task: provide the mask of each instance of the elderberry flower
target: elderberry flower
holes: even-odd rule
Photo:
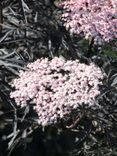
[[[83,33],[86,39],[93,38],[95,44],[101,44],[105,42],[108,42],[112,40],[117,38],[117,0],[66,0],[60,4],[61,7],[66,10],[64,14],[63,12],[62,19],[64,22],[64,26],[65,26],[67,30],[69,30],[71,34],[74,34],[79,35]]]
[[[55,124],[63,118],[70,115],[71,112],[79,107],[79,105],[86,104],[90,106],[94,105],[96,100],[96,97],[100,94],[99,85],[102,85],[103,74],[100,69],[93,64],[87,65],[81,63],[77,60],[72,61],[72,60],[65,61],[63,58],[58,58],[56,57],[51,60],[50,61],[46,58],[39,59],[34,62],[27,65],[27,70],[25,71],[21,71],[19,74],[19,78],[15,79],[12,84],[15,88],[16,90],[12,92],[11,91],[10,97],[15,99],[16,102],[18,106],[24,107],[29,104],[33,103],[35,104],[34,109],[36,112],[38,116],[38,123],[43,126],[49,125],[51,124]],[[31,103],[28,101],[32,101]]]

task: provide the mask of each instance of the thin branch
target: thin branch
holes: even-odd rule
[[[66,126],[67,129],[71,129],[75,128],[78,123],[80,122],[84,115],[84,113],[79,117],[78,115],[74,123],[69,126]]]
[[[2,11],[2,5],[0,3],[0,24],[4,23],[3,22],[3,18]],[[0,25],[0,35],[1,37],[2,29],[2,25]]]

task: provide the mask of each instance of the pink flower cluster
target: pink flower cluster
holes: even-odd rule
[[[70,114],[73,110],[77,109],[80,104],[88,104],[89,106],[94,105],[97,96],[100,94],[99,87],[102,83],[103,75],[100,69],[93,64],[87,65],[81,63],[80,64],[78,60],[73,60],[75,61],[70,60],[66,61],[62,58],[55,57],[50,62],[47,58],[43,59],[39,59],[36,61],[27,65],[27,70],[25,71],[21,71],[18,78],[14,80],[12,85],[14,86],[16,90],[10,94],[11,98],[15,98],[16,103],[22,107],[24,107],[28,104],[28,100],[33,101],[31,102],[35,104],[34,109],[37,112],[38,116],[38,120],[39,124],[43,126],[52,124],[56,124],[59,120]]]
[[[66,10],[64,14],[63,12],[62,19],[67,30],[69,30],[71,34],[76,34],[78,35],[83,33],[86,39],[91,38],[89,37],[94,38],[95,43],[101,44],[104,42],[108,42],[112,40],[117,38],[117,0],[66,0],[60,4],[61,7]]]

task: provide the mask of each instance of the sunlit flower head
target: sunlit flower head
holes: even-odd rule
[[[102,83],[103,75],[100,69],[93,64],[88,65],[81,63],[77,60],[71,61],[73,60],[66,61],[62,58],[58,58],[56,57],[49,61],[47,58],[43,59],[39,59],[36,61],[27,65],[27,70],[25,71],[21,71],[18,78],[14,80],[12,85],[15,87],[15,91],[10,94],[11,98],[14,98],[18,106],[24,107],[29,104],[30,106],[30,101],[35,104],[34,109],[38,115],[38,123],[43,126],[52,124],[56,124],[61,119],[69,115],[71,112],[79,107],[79,105],[86,104],[90,106],[94,105],[96,100],[96,98],[100,93],[99,87]]]
[[[95,39],[94,40],[94,43],[102,44],[102,43],[111,41],[112,40],[117,38],[117,0],[64,0],[60,5],[65,11],[62,16],[62,19],[67,30],[69,30],[71,34],[75,34],[77,35],[84,34],[84,35],[86,39],[91,38]]]

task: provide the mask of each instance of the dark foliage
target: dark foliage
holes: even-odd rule
[[[116,47],[115,42],[111,43],[102,47],[98,47],[91,45],[81,37],[74,36],[70,36],[63,26],[60,19],[62,10],[56,6],[59,1],[49,0],[1,0],[0,9],[0,82],[0,156],[33,156],[31,155],[40,156],[65,156],[69,155],[74,156],[117,156],[117,89],[117,72]],[[71,119],[68,121],[61,122],[61,125],[47,127],[43,129],[37,125],[36,116],[31,108],[27,107],[24,109],[18,108],[12,98],[10,100],[9,94],[14,88],[11,87],[11,81],[18,76],[19,69],[25,70],[25,65],[30,62],[42,57],[52,58],[60,55],[70,59],[79,59],[83,62],[88,63],[92,61],[100,67],[106,74],[101,96],[98,99],[99,107],[91,108],[81,107],[78,111],[73,113]]]

